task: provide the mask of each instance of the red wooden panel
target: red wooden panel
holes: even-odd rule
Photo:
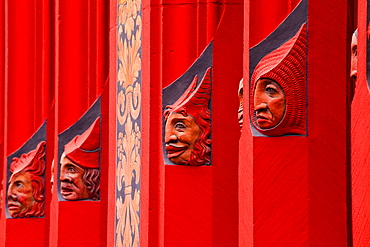
[[[171,5],[163,6],[162,19],[163,26],[162,33],[162,52],[163,56],[162,60],[163,72],[163,87],[167,86],[184,73],[187,69],[195,60],[199,54],[197,54],[197,9],[196,5]]]
[[[301,0],[287,0],[283,1],[279,0],[259,0],[257,1],[250,1],[245,3],[250,4],[251,13],[251,18],[257,20],[250,23],[250,34],[249,39],[250,47],[254,46],[260,42],[279,26],[279,25],[291,12],[297,5]]]
[[[56,40],[55,53],[56,105],[56,117],[55,136],[71,126],[83,115],[102,92],[107,81],[108,75],[108,31],[109,19],[107,18],[109,9],[109,1],[93,1],[86,0],[77,2],[61,1],[55,1],[56,21],[55,25],[56,31],[55,36]],[[104,136],[102,145],[101,166],[101,180],[100,201],[59,201],[57,196],[59,169],[59,164],[54,164],[54,185],[51,218],[56,220],[50,230],[50,244],[61,246],[78,245],[82,244],[92,246],[106,245],[108,241],[112,244],[113,236],[107,237],[108,231],[112,232],[112,228],[105,227],[109,221],[106,215],[112,215],[112,205],[108,190],[113,188],[108,185],[108,181],[112,176],[114,165],[109,154],[113,154],[109,150],[113,144],[112,136]],[[114,124],[110,124],[109,118],[116,117],[109,114],[112,107],[109,97],[105,95],[102,99],[103,117],[103,133],[114,133]],[[58,161],[56,148],[54,160]],[[71,229],[77,234],[70,234]],[[107,89],[106,94],[111,92]]]
[[[5,246],[16,246],[26,242],[32,245],[42,246],[47,244],[48,239],[47,235],[48,217],[33,219],[6,219],[5,213],[7,210],[6,206],[7,180],[7,166],[6,157],[19,148],[32,136],[45,120],[50,107],[49,88],[50,79],[49,68],[50,49],[49,30],[45,30],[46,22],[50,23],[49,9],[42,0],[32,1],[2,1],[1,28],[2,32],[1,55],[3,74],[1,83],[2,105],[1,114],[4,118],[1,126],[1,139],[5,141],[2,150],[2,169],[1,178],[3,182],[2,193],[2,209],[0,218],[1,226],[1,243]],[[50,190],[48,183],[45,183],[45,190]],[[49,194],[45,191],[45,197]]]
[[[347,99],[349,93],[347,85],[349,80],[347,70],[349,63],[347,58],[349,43],[347,32],[347,19],[343,17],[347,15],[347,1],[331,1],[324,3],[309,1],[308,37],[308,97],[309,103],[308,107],[309,145],[309,165],[308,169],[309,179],[309,215],[310,245],[326,245],[347,246],[347,212],[346,207],[347,169],[349,158],[349,130]],[[331,97],[326,94],[335,86],[337,90],[336,95]],[[336,106],[330,111],[322,111],[329,105]],[[329,64],[325,60],[329,57],[337,58]],[[316,18],[319,16],[325,16],[325,18]],[[327,76],[329,71],[332,76]]]
[[[347,116],[348,110],[346,98],[347,92],[347,78],[346,71],[348,64],[346,52],[348,43],[346,30],[347,2],[340,3],[336,1],[322,2],[309,1],[308,38],[308,137],[287,136],[283,137],[251,137],[248,115],[244,115],[244,124],[241,145],[240,163],[245,163],[254,167],[240,168],[241,191],[242,202],[240,228],[242,232],[253,233],[253,238],[248,236],[240,237],[242,243],[257,246],[347,246],[347,189],[348,141],[349,125]],[[249,30],[249,45],[253,46],[270,34],[289,13],[294,4],[289,1],[264,2],[258,1],[251,2],[250,9],[247,2],[246,10],[250,11]],[[333,86],[337,89],[335,96],[327,94]],[[335,61],[327,64],[328,57],[336,57]],[[332,106],[330,111],[324,110],[328,105]],[[243,75],[250,75],[246,69]]]
[[[6,161],[5,163],[4,150],[4,124],[5,120],[4,116],[5,100],[5,94],[4,90],[5,80],[5,25],[0,24],[0,75],[1,73],[0,80],[0,163],[1,161],[0,170],[0,178],[3,179],[4,175],[5,167]],[[3,184],[1,181],[0,186],[0,229],[5,229],[5,221],[3,221],[3,204],[4,200],[3,189]],[[0,0],[0,23],[5,23],[5,0]],[[4,245],[5,238],[4,235],[6,234],[0,234],[0,245]]]
[[[227,1],[224,6],[223,14],[215,34],[214,41],[213,66],[212,103],[212,166],[213,170],[212,185],[212,246],[238,246],[238,212],[239,208],[238,201],[238,153],[239,155],[238,145],[240,134],[240,130],[237,119],[237,115],[239,103],[237,93],[240,80],[243,76],[243,4],[228,3],[233,1]]]
[[[368,65],[366,61],[370,54],[366,54],[366,47],[369,41],[368,5],[369,1],[359,1],[358,8],[358,41],[357,52],[358,56],[357,67],[357,78],[353,101],[352,102],[351,130],[352,138],[351,142],[352,146],[352,201],[353,209],[352,213],[353,217],[353,246],[366,246],[370,245],[370,234],[369,230],[370,220],[369,216],[370,208],[370,147],[370,117],[367,113],[370,109],[370,91],[368,85],[366,71]]]
[[[239,168],[238,179],[239,185],[238,189],[239,203],[239,242],[240,246],[254,246],[253,217],[253,208],[254,210],[253,196],[253,137],[249,126],[250,122],[249,114],[243,114],[243,123],[242,130],[239,142]],[[250,38],[249,40],[250,32],[250,28],[244,28],[243,41],[244,41],[243,64],[243,78],[248,78],[249,76],[249,66],[250,62],[249,58]],[[248,1],[245,1],[244,6],[244,27],[250,27],[250,5]],[[244,109],[249,109],[249,93],[243,93],[243,105]],[[244,89],[248,84],[248,80],[244,79],[243,92],[248,92]]]
[[[173,165],[165,165],[165,197],[164,238],[164,246],[212,246],[212,199],[213,195],[212,190],[212,174],[213,168],[206,166],[197,167]]]

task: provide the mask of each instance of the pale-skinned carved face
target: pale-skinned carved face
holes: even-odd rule
[[[354,79],[355,82],[357,78],[357,46],[358,40],[357,42],[356,32],[352,34],[351,51],[351,66],[350,77]]]
[[[25,172],[17,175],[12,176],[8,188],[8,208],[9,214],[13,217],[18,217],[19,214],[23,212],[32,210],[35,201],[33,195],[33,189],[31,183],[31,178],[29,172]]]
[[[254,109],[256,121],[257,125],[262,129],[267,129],[275,127],[283,119],[286,106],[286,101],[284,92],[280,85],[274,81],[269,79],[260,79],[257,83],[255,88],[254,95]]]
[[[72,161],[67,157],[63,154],[61,158],[61,163],[60,161],[61,166],[60,170],[61,192],[62,197],[67,200],[73,200],[88,199],[89,197],[88,191],[86,186],[83,181],[83,177],[85,170],[81,167]]]
[[[172,112],[169,116],[166,122],[165,131],[165,139],[167,155],[172,162],[176,164],[180,164],[185,161],[186,162],[190,160],[190,156],[194,149],[194,144],[199,136],[201,131],[199,127],[196,123],[193,117],[189,115],[185,117],[180,113]]]

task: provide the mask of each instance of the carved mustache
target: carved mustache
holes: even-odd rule
[[[65,179],[61,181],[61,189],[73,190],[75,188],[73,187],[78,188],[79,188],[74,182],[67,179]]]

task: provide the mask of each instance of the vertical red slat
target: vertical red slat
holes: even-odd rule
[[[196,0],[173,1],[169,0],[162,0],[162,22],[161,24],[163,29],[162,34],[162,49],[163,59],[162,63],[163,69],[163,87],[167,86],[184,73],[190,65],[194,62],[197,57],[197,11]]]
[[[56,90],[57,94],[56,101],[56,136],[75,123],[89,108],[101,93],[108,74],[108,53],[102,54],[107,50],[105,41],[108,37],[106,26],[109,19],[103,6],[109,6],[109,1],[95,1],[86,0],[78,2],[56,1],[56,13],[57,17],[56,28],[56,79],[57,83]],[[107,206],[108,182],[110,166],[102,162],[101,167],[101,201],[58,201],[57,196],[52,199],[58,205],[52,215],[58,219],[54,227],[51,245],[57,245],[82,244],[92,246],[97,246],[108,241],[107,236],[107,228],[103,229],[100,225],[101,222],[107,223],[107,215],[101,215],[108,212]],[[103,119],[104,133],[106,133],[107,128],[111,128],[108,117],[113,117],[106,111],[101,114],[107,118]],[[109,144],[104,145],[102,157],[108,161]],[[55,173],[59,174],[59,164],[55,164]],[[109,102],[106,97],[106,101],[102,102],[104,109]],[[57,194],[57,188],[55,184],[53,193]],[[59,180],[54,176],[56,185]],[[68,234],[72,230],[77,234]],[[97,19],[101,21],[98,26]],[[108,144],[109,139],[104,139]],[[100,76],[98,81],[98,71]]]
[[[163,70],[162,67],[163,60],[162,53],[162,14],[163,12],[160,0],[143,0],[143,61],[145,57],[149,60],[143,63],[143,143],[143,165],[149,164],[149,211],[148,242],[154,246],[164,246],[164,174],[163,157],[160,150],[162,143],[162,139],[161,128],[161,121],[157,121],[162,117],[161,107],[162,103],[161,96]],[[145,158],[148,162],[144,162]],[[154,129],[158,131],[151,131]]]
[[[158,33],[155,35],[151,33],[151,24],[152,26],[151,18],[152,10],[150,7],[150,1],[143,1],[142,4],[142,100],[142,152],[141,181],[140,222],[140,244],[143,246],[149,246],[149,243],[154,245],[159,242],[158,240],[159,232],[163,232],[157,227],[152,226],[158,225],[158,221],[154,223],[153,216],[154,213],[158,220],[158,203],[155,209],[152,207],[154,203],[149,200],[151,200],[150,193],[153,190],[156,194],[160,190],[157,185],[154,190],[151,183],[150,170],[152,166],[148,164],[151,162],[150,145],[150,132],[151,127],[150,118],[150,112],[151,90],[150,67],[152,63],[152,45],[151,41],[155,41],[154,37],[159,37]],[[159,164],[154,162],[151,164]]]
[[[164,167],[164,219],[164,246],[175,246],[181,243],[182,246],[211,246],[212,236],[212,191],[211,187],[212,175],[212,167],[187,167],[175,165],[164,165],[162,156],[159,156],[160,160],[160,165]],[[199,38],[197,29],[200,25],[197,21],[197,0],[174,1],[162,0],[162,23],[161,44],[162,50],[161,54],[162,58],[161,64],[162,70],[161,84],[163,89],[184,73],[196,59],[198,55],[197,47]],[[161,123],[162,115],[161,111],[156,120],[160,123],[158,130],[162,129]],[[159,135],[159,144],[155,149],[160,150],[162,146],[162,137]],[[181,224],[181,228],[177,227]]]
[[[368,1],[358,1],[358,20],[353,29],[355,29],[357,23],[358,31],[358,42],[357,51],[358,57],[356,86],[352,103],[352,113],[351,120],[352,128],[351,132],[352,136],[352,178],[353,208],[352,212],[353,216],[353,246],[370,246],[370,233],[369,229],[370,221],[369,215],[370,209],[370,146],[370,117],[367,113],[370,109],[370,90],[368,84],[366,71],[369,65],[367,62],[370,54],[367,53],[366,48],[369,44]]]
[[[238,157],[239,152],[238,148],[240,132],[237,115],[239,103],[237,95],[239,82],[243,75],[243,12],[243,1],[239,0],[229,0],[224,2],[224,11],[214,38],[213,65],[212,106],[212,165],[213,169],[212,188],[212,246],[238,246],[238,235],[243,233],[238,233],[238,212],[239,208],[238,197],[238,166],[239,162]]]
[[[250,59],[249,61],[250,35],[250,1],[244,1],[244,29],[243,40],[244,42],[243,61],[243,123],[242,130],[239,142],[239,172],[238,176],[239,186],[238,188],[239,192],[239,234],[239,246],[254,246],[254,241],[253,222],[254,221],[253,212],[254,205],[253,198],[253,189],[254,191],[253,182],[253,137],[249,125],[250,121],[249,114],[247,114],[249,107],[249,100],[248,87],[249,69]]]
[[[42,7],[42,1],[35,0],[33,1],[23,1],[19,2],[9,1],[5,3],[5,40],[5,60],[4,71],[5,79],[3,84],[5,96],[4,108],[6,117],[4,121],[5,126],[4,131],[4,139],[6,143],[4,147],[4,171],[7,171],[7,166],[6,157],[22,146],[35,132],[41,125],[47,116],[43,110],[43,105],[46,104],[44,91],[46,86],[42,81],[42,70],[45,62],[43,58],[49,56],[49,52],[45,49],[43,39],[43,18],[44,10]],[[46,218],[26,219],[5,219],[5,207],[2,213],[3,234],[6,239],[4,242],[6,246],[15,246],[20,245],[25,242],[35,245],[41,246],[47,244],[47,239],[45,235]],[[3,191],[4,195],[4,204],[6,200],[7,173],[4,173],[2,177],[4,185]],[[25,233],[23,228],[31,229]],[[46,190],[49,189],[48,183],[46,183]]]
[[[308,154],[309,218],[309,237],[311,245],[328,245],[345,246],[352,243],[347,243],[347,221],[346,188],[346,171],[349,164],[348,159],[350,143],[346,141],[350,138],[349,129],[347,100],[349,79],[348,74],[349,63],[348,56],[349,40],[347,32],[347,13],[348,1],[331,1],[325,2],[309,1],[308,6],[308,94],[309,110],[308,121],[309,131]],[[335,96],[330,96],[326,93],[336,86],[337,92]],[[325,61],[330,57],[337,58],[329,64]],[[329,106],[334,106],[328,111],[322,111]],[[326,18],[317,18],[321,16]]]
[[[4,136],[5,120],[4,116],[5,108],[5,57],[6,52],[5,49],[5,0],[1,0],[0,3],[0,163],[1,161],[0,168],[0,179],[3,180],[6,166],[4,165],[6,164],[4,154],[5,149]],[[5,201],[4,188],[4,182],[0,182],[0,241],[0,245],[5,246],[5,230],[6,228],[4,216],[5,215],[4,210]]]

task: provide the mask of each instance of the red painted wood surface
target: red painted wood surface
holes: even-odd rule
[[[51,103],[52,96],[48,93],[50,89],[50,43],[49,38],[50,32],[49,28],[50,19],[48,2],[40,0],[32,1],[2,1],[1,10],[1,57],[2,64],[1,95],[2,102],[1,107],[2,122],[1,126],[1,149],[2,161],[1,168],[2,190],[0,224],[1,224],[0,245],[5,246],[19,246],[26,242],[32,243],[39,246],[46,245],[48,240],[47,235],[48,217],[37,219],[6,219],[6,213],[7,166],[6,157],[21,147],[34,133],[46,119]],[[45,190],[50,190],[48,184]]]
[[[353,219],[353,246],[370,246],[370,230],[369,232],[370,220],[369,216],[370,208],[370,140],[370,117],[368,113],[370,109],[370,91],[367,84],[366,77],[366,66],[370,66],[366,62],[368,54],[366,54],[366,45],[369,41],[369,36],[367,18],[368,13],[367,10],[368,1],[359,1],[358,6],[358,54],[357,77],[355,92],[352,104],[351,132],[352,136],[352,201],[353,209],[352,213]]]
[[[101,94],[108,77],[108,24],[108,1],[86,1],[75,2],[56,1],[55,10],[56,15],[55,26],[57,40],[55,50],[55,64],[56,98],[56,131],[56,135],[64,131],[71,126],[88,110],[91,105]],[[57,201],[57,186],[54,186],[54,195],[52,204],[57,204],[56,211],[52,213],[55,220],[54,224],[57,230],[53,230],[50,245],[61,246],[77,245],[96,246],[107,243],[107,228],[100,226],[107,223],[108,205],[108,178],[111,177],[110,168],[103,164],[109,164],[109,156],[103,152],[101,167],[101,201]],[[114,125],[110,125],[107,118],[103,119],[103,126],[106,126],[104,133],[110,129],[114,131]],[[58,182],[59,164],[55,164],[54,171],[54,181]],[[101,147],[107,151],[111,145],[109,136]],[[102,105],[109,105],[109,97],[105,96],[102,101]],[[109,117],[109,107],[101,115]],[[55,150],[54,160],[58,161],[57,150]]]
[[[249,236],[241,237],[241,243],[257,246],[347,246],[347,179],[348,151],[349,145],[347,141],[349,130],[347,100],[348,62],[347,57],[348,38],[346,33],[347,23],[347,2],[330,1],[324,2],[308,1],[308,137],[252,137],[249,128],[249,120],[246,114],[240,145],[240,165],[244,160],[249,167],[241,167],[239,180],[241,184],[240,196],[241,200],[241,219],[240,232],[253,233],[253,237]],[[251,28],[249,32],[249,46],[253,46],[273,31],[277,26],[289,13],[297,2],[283,1],[270,1],[267,5],[260,1],[250,1],[250,7],[247,2],[246,11],[250,13],[250,19],[245,21]],[[333,87],[337,88],[335,96],[328,94]],[[328,57],[336,57],[335,61],[327,62]],[[282,5],[289,12],[278,11]],[[249,71],[245,68],[244,75],[248,75]],[[246,58],[244,68],[249,66]]]
[[[144,25],[143,57],[150,54],[150,60],[143,63],[143,74],[148,73],[146,78],[151,82],[143,87],[143,95],[148,94],[148,103],[143,102],[143,144],[145,136],[149,140],[148,149],[148,159],[150,164],[149,217],[149,243],[154,246],[221,246],[237,244],[238,207],[237,198],[237,154],[238,150],[232,147],[237,145],[239,134],[237,123],[232,120],[237,119],[236,115],[238,103],[235,97],[239,80],[242,76],[241,64],[242,58],[242,2],[238,1],[217,2],[213,1],[169,2],[162,6],[157,1],[145,2],[143,6],[151,5],[149,9],[143,8],[144,14],[150,15]],[[185,72],[200,54],[209,42],[213,39],[222,14],[226,20],[218,37],[219,41],[214,41],[218,48],[215,52],[215,66],[220,70],[216,74],[214,87],[219,92],[214,94],[215,100],[214,107],[219,108],[219,114],[215,114],[213,137],[220,140],[213,143],[214,165],[210,167],[191,167],[163,165],[162,142],[162,136],[160,131],[152,131],[144,132],[146,128],[161,130],[161,122],[157,120],[162,118],[161,105],[161,89],[168,85]],[[226,149],[224,145],[226,139],[230,141],[229,146],[231,150]],[[225,126],[230,130],[229,134],[224,132]],[[144,119],[151,120],[148,126]],[[223,13],[224,8],[228,11]]]

